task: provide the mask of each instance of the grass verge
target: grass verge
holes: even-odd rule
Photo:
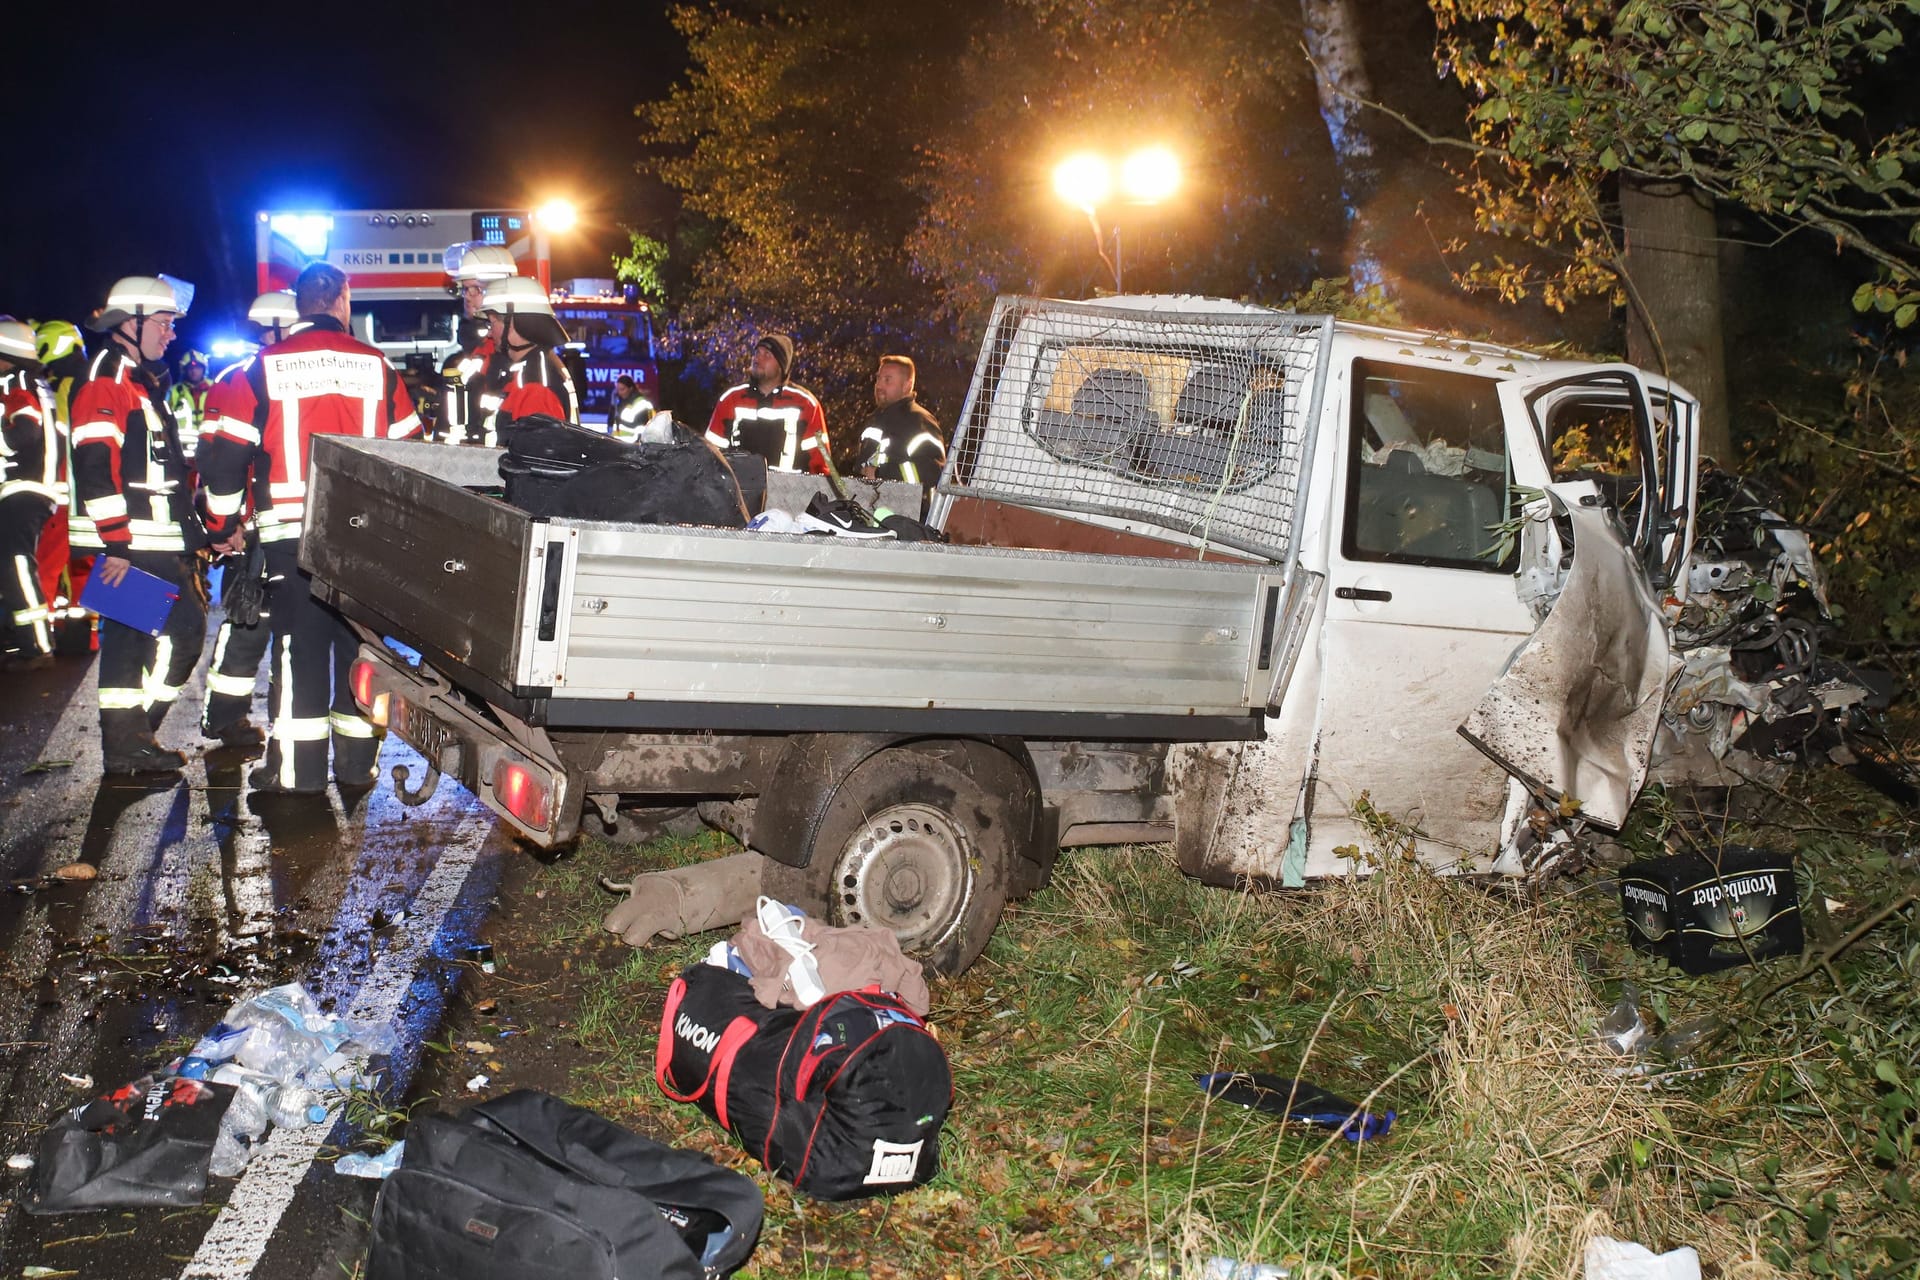
[[[1214,1255],[1283,1264],[1296,1276],[1578,1277],[1587,1239],[1605,1233],[1660,1249],[1692,1244],[1713,1276],[1911,1275],[1916,1218],[1905,1177],[1912,1150],[1912,972],[1920,947],[1901,916],[1835,961],[1832,973],[1741,1006],[1793,971],[1793,962],[1693,979],[1627,950],[1611,882],[1599,879],[1544,899],[1429,875],[1394,857],[1374,875],[1302,892],[1251,895],[1206,888],[1181,876],[1163,848],[1080,851],[1063,858],[1051,885],[1011,911],[983,960],[962,978],[936,986],[933,1021],[954,1065],[957,1100],[943,1140],[943,1172],[931,1186],[888,1201],[833,1206],[804,1200],[763,1174],[768,1226],[745,1276],[1079,1276],[1197,1274]],[[631,851],[589,841],[564,863],[531,872],[515,925],[567,971],[568,1092],[577,1102],[753,1173],[749,1160],[698,1111],[667,1102],[652,1084],[652,1056],[665,984],[712,942],[709,937],[629,952],[596,932],[609,900],[595,880],[711,855],[725,842],[713,835]],[[1742,829],[1721,828],[1714,838],[1794,838],[1801,850],[1803,896],[1851,904],[1811,914],[1818,947],[1912,869],[1890,849],[1906,839],[1903,822],[1841,787],[1837,796],[1782,795]],[[1238,1068],[1298,1077],[1400,1116],[1385,1139],[1354,1145],[1204,1097],[1194,1075]],[[1625,979],[1639,983],[1656,1027],[1712,1012],[1727,1021],[1720,1041],[1695,1064],[1628,1063],[1601,1048],[1593,1031]],[[1630,837],[1651,849],[1700,838],[1669,803]],[[1809,808],[1828,814],[1815,832],[1784,819]],[[510,1060],[493,1087],[517,1084]]]

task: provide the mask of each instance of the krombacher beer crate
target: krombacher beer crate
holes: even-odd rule
[[[1620,875],[1621,897],[1630,942],[1636,949],[1664,956],[1688,973],[1700,974],[1803,950],[1804,943],[1791,854],[1740,846],[1728,846],[1714,857],[1690,853],[1633,862]]]

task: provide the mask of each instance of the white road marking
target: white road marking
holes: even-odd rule
[[[324,1120],[298,1129],[274,1128],[263,1148],[256,1153],[182,1274],[182,1280],[239,1280],[252,1274],[287,1208],[335,1124],[337,1110]],[[456,838],[446,846],[413,901],[401,935],[383,952],[347,1013],[348,1019],[391,1028],[447,912],[454,906],[494,825],[463,823]]]

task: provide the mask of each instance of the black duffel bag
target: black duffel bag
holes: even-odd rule
[[[939,1133],[951,1103],[952,1080],[946,1055],[921,1018],[891,994],[873,990],[831,993],[804,1010],[760,1007],[746,977],[715,966],[696,963],[670,987],[656,1052],[656,1080],[669,1098],[695,1104],[722,1123],[763,1166],[809,1196],[837,1200],[888,1194],[923,1184],[938,1174]]]
[[[590,466],[563,480],[558,487],[550,514],[557,517],[636,524],[686,525],[739,529],[749,520],[740,485],[723,453],[690,428],[674,423],[669,439],[628,444],[630,455],[605,464]]]
[[[500,430],[499,439],[505,451],[498,464],[507,502],[534,515],[550,516],[558,513],[551,509],[565,483],[587,469],[636,457],[635,447],[612,437],[545,415],[531,415],[515,420]]]
[[[721,1167],[704,1155],[672,1148],[626,1130],[603,1117],[536,1091],[520,1090],[475,1106],[458,1117],[425,1115],[410,1124],[401,1166],[384,1182],[374,1209],[366,1272],[368,1280],[609,1280],[647,1277],[662,1280],[709,1280],[737,1269],[752,1253],[765,1208],[753,1180]]]

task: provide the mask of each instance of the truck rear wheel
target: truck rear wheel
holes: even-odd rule
[[[895,932],[903,951],[939,975],[962,973],[985,948],[1007,903],[1016,841],[1007,798],[993,795],[959,769],[939,758],[897,747],[872,756],[847,775],[831,799],[817,829],[809,865],[798,869],[769,858],[763,874],[763,891],[838,926],[871,925]]]

